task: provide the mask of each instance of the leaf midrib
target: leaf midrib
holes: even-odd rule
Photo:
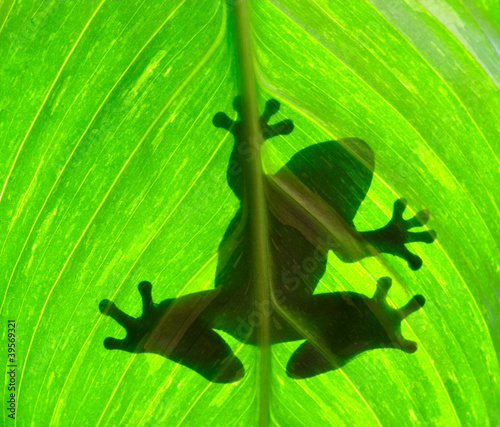
[[[259,350],[257,382],[258,426],[267,427],[269,422],[270,382],[271,363],[270,358],[270,345],[269,318],[265,313],[266,301],[270,301],[270,283],[268,227],[268,219],[261,154],[262,139],[257,104],[256,74],[254,67],[255,63],[250,23],[250,14],[247,0],[234,0],[233,4],[236,44],[239,62],[239,68],[241,103],[241,114],[243,133],[246,137],[249,146],[251,155],[244,159],[244,170],[245,198],[241,206],[248,211],[248,238],[253,269],[253,284],[255,288],[256,304],[260,309],[261,322],[258,328],[258,346]]]

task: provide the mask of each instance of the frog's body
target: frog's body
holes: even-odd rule
[[[403,339],[400,330],[401,320],[424,304],[424,297],[416,296],[401,310],[390,309],[384,301],[391,279],[381,278],[374,298],[347,292],[314,295],[315,288],[326,269],[328,251],[333,250],[343,261],[352,262],[383,251],[407,259],[411,268],[418,269],[422,260],[407,250],[404,244],[413,241],[432,242],[435,236],[432,232],[410,233],[407,229],[427,222],[429,214],[425,210],[409,221],[402,218],[406,203],[402,200],[395,202],[393,218],[387,226],[372,232],[360,233],[354,228],[353,220],[370,186],[374,165],[374,153],[365,142],[354,138],[337,141],[329,141],[308,147],[294,155],[280,171],[264,180],[268,200],[269,242],[272,275],[271,295],[266,307],[257,307],[252,278],[252,258],[248,240],[243,178],[246,150],[242,149],[244,139],[241,123],[232,121],[222,112],[214,117],[214,125],[230,130],[235,138],[235,146],[230,158],[227,174],[229,186],[243,203],[228,227],[219,247],[219,257],[214,289],[163,301],[158,305],[153,304],[150,283],[142,282],[139,289],[143,298],[143,315],[138,319],[130,318],[106,299],[101,304],[101,311],[111,316],[128,330],[125,340],[106,339],[104,346],[134,352],[150,352],[160,354],[193,369],[211,381],[230,382],[238,380],[245,373],[242,364],[215,330],[222,330],[242,342],[255,345],[259,343],[259,324],[263,321],[269,322],[271,343],[307,339],[291,357],[287,369],[289,375],[296,378],[308,377],[337,368],[364,350],[385,347],[396,347],[411,353],[417,349],[415,343]],[[292,132],[293,126],[289,120],[270,126],[266,123],[279,107],[277,101],[269,101],[260,123],[264,139]]]
[[[372,150],[363,141],[356,139],[349,139],[341,142],[329,141],[308,147],[295,155],[273,178],[285,179],[290,173],[324,200],[353,228],[353,219],[370,185],[373,173],[374,158]],[[273,260],[272,279],[275,298],[287,307],[304,307],[304,302],[309,300],[326,269],[328,250],[320,243],[329,241],[327,235],[315,236],[319,244],[313,244],[299,229],[281,222],[270,209],[268,212],[270,252]],[[220,300],[226,299],[223,317],[218,313],[213,317],[220,320],[213,327],[223,330],[243,342],[254,344],[258,342],[256,325],[258,314],[254,303],[255,297],[252,292],[251,277],[252,266],[250,256],[246,250],[246,234],[243,208],[240,208],[229,225],[219,248],[219,264],[215,281],[215,288],[221,288]],[[270,331],[273,343],[304,338],[275,310],[271,310]],[[334,182],[340,185],[324,186],[325,182]],[[353,197],[347,198],[343,195],[354,192]],[[336,159],[333,166],[331,158]],[[234,188],[240,188],[235,182]],[[324,187],[329,191],[322,191]]]

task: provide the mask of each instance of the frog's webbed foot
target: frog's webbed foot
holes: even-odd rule
[[[372,299],[356,294],[356,299],[350,294],[342,294],[342,304],[355,307],[348,318],[342,319],[342,327],[335,329],[333,334],[329,331],[325,331],[324,347],[320,348],[309,341],[304,342],[292,355],[287,365],[287,373],[290,377],[298,379],[311,377],[323,373],[340,368],[356,356],[365,351],[381,348],[395,348],[411,354],[417,350],[417,343],[404,338],[401,332],[401,321],[425,305],[425,298],[421,295],[415,295],[405,306],[395,309],[389,306],[386,300],[387,294],[392,283],[390,277],[383,277],[377,281],[377,288]]]
[[[226,130],[231,131],[235,123],[235,121],[230,118],[223,112],[217,112],[213,118],[213,123],[215,127],[222,128]]]
[[[152,295],[152,285],[148,282],[141,282],[138,287],[140,293],[142,298],[142,315],[138,318],[134,318],[128,315],[118,308],[115,303],[106,299],[102,300],[99,305],[101,313],[112,318],[126,330],[126,336],[123,340],[109,337],[104,340],[104,346],[108,349],[117,349],[135,353],[139,353],[144,351],[143,347],[144,341],[148,334],[156,325],[161,315],[156,305],[153,304]]]
[[[263,138],[265,140],[277,135],[286,135],[292,132],[293,128],[293,124],[291,120],[284,120],[278,123],[272,125],[268,125],[268,120],[280,110],[280,103],[276,100],[272,99],[266,102],[264,113],[259,119]],[[226,129],[236,137],[241,137],[241,121],[236,121],[231,119],[223,112],[217,112],[213,118],[213,123],[215,127]],[[241,96],[234,97],[233,107],[240,118],[242,117],[241,112]]]
[[[422,265],[422,259],[408,250],[405,245],[408,243],[420,242],[427,243],[432,243],[436,238],[436,232],[433,230],[418,232],[410,232],[409,230],[415,227],[420,227],[424,225],[428,222],[430,215],[429,211],[425,210],[419,212],[413,218],[406,220],[402,218],[407,205],[406,199],[398,199],[394,204],[392,218],[386,226],[378,230],[371,232],[362,233],[368,242],[376,248],[380,252],[394,255],[404,259],[412,270],[418,270]]]
[[[290,134],[293,130],[294,126],[292,121],[287,119],[277,123],[273,125],[268,125],[269,119],[279,111],[280,105],[278,101],[274,99],[266,101],[265,109],[263,114],[260,118],[262,133],[264,140],[269,139],[277,135],[286,135]]]
[[[152,293],[152,285],[148,282],[141,282],[138,287],[142,300],[142,315],[138,318],[134,318],[124,313],[112,302],[106,299],[101,301],[99,308],[101,312],[117,321],[126,331],[126,336],[123,340],[109,337],[104,340],[105,349],[116,349],[134,353],[142,353],[146,352],[158,354],[190,368],[210,381],[222,383],[235,382],[242,378],[244,374],[244,368],[241,362],[234,354],[222,337],[199,320],[189,319],[193,306],[185,306],[187,316],[183,315],[182,305],[176,309],[174,314],[169,310],[175,304],[173,299],[166,300],[158,304],[153,304]]]
[[[425,298],[421,295],[415,295],[402,307],[395,309],[389,306],[386,299],[389,290],[392,284],[391,278],[387,277],[381,277],[377,283],[377,288],[372,298],[368,300],[367,304],[369,308],[375,316],[383,330],[390,340],[384,343],[382,339],[382,345],[374,348],[391,347],[396,348],[408,353],[414,353],[417,349],[417,344],[413,341],[408,340],[403,337],[401,331],[401,322],[410,315],[424,306],[425,302]]]
[[[223,112],[219,112],[214,115],[212,122],[214,126],[218,128],[222,128],[232,133],[234,137],[239,137],[239,134],[241,126],[241,121],[234,120],[227,116],[227,114]],[[241,117],[241,97],[238,96],[233,99],[233,109],[237,112],[239,117]]]

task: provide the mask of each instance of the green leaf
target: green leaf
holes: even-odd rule
[[[0,132],[3,159],[0,163],[0,256],[3,359],[7,369],[8,318],[16,321],[15,373],[16,420],[8,419],[9,375],[3,388],[4,425],[80,425],[84,426],[143,425],[281,426],[498,425],[499,417],[500,286],[499,223],[500,6],[497,1],[365,0],[295,0],[133,2],[48,0],[42,3],[6,0],[0,6]],[[414,214],[425,208],[432,213],[428,226],[439,236],[434,244],[413,243],[407,247],[423,259],[423,267],[413,272],[401,258],[385,254],[346,264],[330,250],[327,267],[314,294],[353,292],[372,297],[379,277],[391,276],[390,306],[401,307],[415,294],[425,295],[426,305],[402,323],[403,337],[418,342],[418,351],[410,355],[390,348],[364,352],[338,369],[306,379],[294,379],[287,375],[287,362],[303,340],[271,344],[273,324],[265,321],[257,331],[257,345],[242,344],[227,332],[217,330],[244,366],[245,376],[233,384],[214,383],[185,366],[156,354],[133,354],[105,349],[104,337],[124,338],[123,328],[99,312],[99,303],[106,297],[134,318],[141,314],[140,281],[152,282],[154,302],[214,290],[221,254],[230,258],[235,252],[218,248],[241,205],[225,178],[234,142],[231,134],[214,126],[213,116],[221,111],[236,119],[231,103],[240,92],[243,96],[244,136],[259,145],[258,118],[269,99],[278,99],[282,107],[269,124],[291,119],[294,130],[264,142],[262,150],[263,177],[259,157],[253,156],[242,210],[249,213],[242,238],[254,248],[245,263],[260,278],[248,302],[260,306],[272,297],[269,276],[280,271],[268,236],[277,218],[305,236],[325,226],[336,239],[343,228],[323,220],[332,203],[323,205],[292,177],[277,171],[322,142],[356,137],[365,142],[375,155],[375,170],[365,198],[353,220],[357,230],[375,230],[389,223],[394,201],[403,196]],[[275,307],[295,329],[315,335],[306,315],[279,304]],[[335,173],[305,184],[314,194],[342,188]],[[248,308],[227,318],[248,325],[261,312]],[[297,224],[296,217],[306,210],[306,226]],[[321,160],[312,158],[311,170],[321,171]],[[329,157],[326,164],[339,168],[339,159]],[[268,200],[270,182],[276,184],[274,196]],[[309,268],[305,257],[297,275]],[[249,16],[238,15],[249,6]]]

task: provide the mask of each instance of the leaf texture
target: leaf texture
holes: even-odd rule
[[[353,210],[353,225],[360,231],[378,229],[390,221],[394,201],[403,196],[413,214],[425,208],[431,212],[430,226],[439,236],[433,244],[412,243],[409,250],[423,259],[423,267],[413,272],[404,260],[385,254],[348,264],[331,252],[315,293],[353,292],[373,296],[378,278],[390,275],[394,283],[388,298],[391,306],[402,307],[414,293],[424,295],[427,305],[402,323],[403,336],[419,344],[414,355],[386,348],[363,353],[339,369],[302,380],[287,376],[287,361],[303,341],[278,342],[269,349],[270,377],[262,379],[263,357],[258,345],[245,345],[226,332],[217,331],[245,367],[245,376],[233,384],[213,383],[184,366],[157,355],[107,351],[102,344],[105,336],[124,338],[123,328],[100,314],[98,304],[105,297],[136,318],[141,308],[136,285],[145,280],[153,283],[154,302],[212,290],[225,265],[231,270],[243,230],[237,226],[240,203],[225,177],[234,143],[232,135],[214,126],[213,117],[219,111],[237,119],[231,103],[240,90],[238,24],[232,20],[237,3],[211,0],[158,2],[69,2],[47,0],[41,3],[7,0],[0,5],[0,134],[3,155],[0,167],[1,320],[16,319],[17,413],[13,422],[4,410],[3,425],[67,425],[280,426],[497,425],[499,400],[500,302],[499,210],[500,8],[495,1],[365,0],[276,0],[248,2],[254,54],[249,76],[256,79],[257,113],[262,113],[269,98],[282,104],[270,122],[293,121],[293,130],[263,142],[262,153],[270,215],[308,237],[309,230],[328,229],[353,253],[358,249],[349,233],[339,236],[339,209],[316,201],[325,197],[282,170],[305,149],[325,142],[357,138],[366,142],[374,156],[374,171],[367,188],[361,176],[349,174],[365,197]],[[314,184],[318,190],[341,189],[335,176],[316,174]],[[284,306],[280,308],[297,330],[308,328],[306,318]],[[249,323],[249,311],[230,318],[244,325]],[[338,169],[338,158],[324,157],[325,167]],[[267,253],[271,274],[279,271]],[[298,224],[297,205],[306,213]],[[294,274],[303,274],[308,265],[304,262]],[[7,328],[2,327],[2,342],[7,343]],[[320,170],[320,159],[309,168]],[[269,380],[268,392],[260,386]]]

